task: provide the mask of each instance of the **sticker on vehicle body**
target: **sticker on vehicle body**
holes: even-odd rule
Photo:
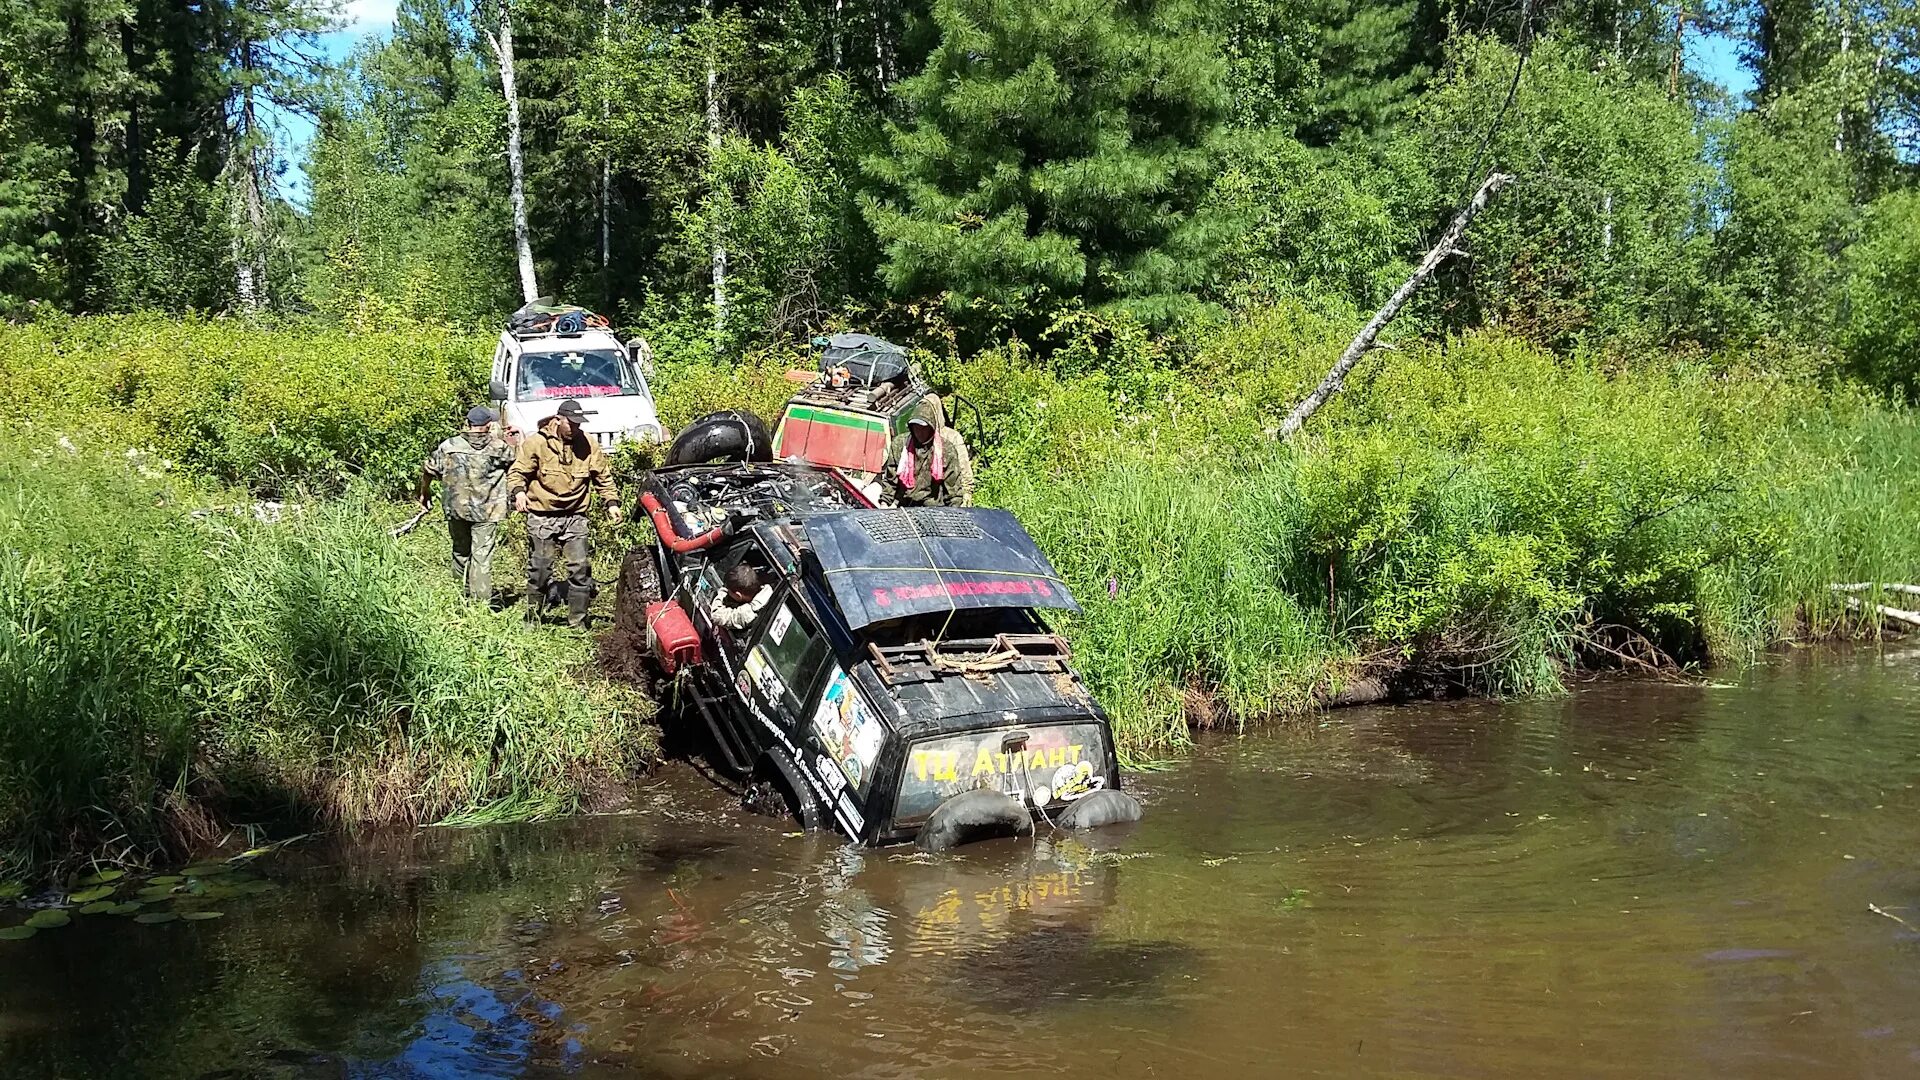
[[[749,654],[743,666],[743,675],[747,676],[768,702],[773,703],[779,702],[785,689],[784,683],[761,647],[756,646]]]
[[[816,755],[815,769],[831,794],[837,796],[847,787],[848,779],[842,775],[842,771],[826,754]]]
[[[840,812],[856,838],[864,831],[864,819],[855,806],[849,794],[843,791],[839,797],[838,806]]]
[[[784,603],[775,613],[769,625],[768,635],[773,644],[782,644],[794,618],[791,611]]]
[[[862,794],[885,739],[885,728],[861,696],[847,673],[836,665],[813,719],[814,728],[847,781]]]

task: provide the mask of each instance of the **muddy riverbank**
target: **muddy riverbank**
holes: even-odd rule
[[[275,889],[227,901],[220,919],[149,926],[92,917],[0,947],[0,1074],[159,1076],[975,1076],[987,1071],[1116,1077],[1221,1076],[1899,1076],[1920,1065],[1920,661],[1862,651],[1796,654],[1708,684],[1599,683],[1557,700],[1349,709],[1308,727],[1205,742],[1188,761],[1128,780],[1150,806],[1140,826],[1092,839],[990,844],[941,859],[849,849],[735,813],[727,796],[681,766],[652,781],[631,814],[533,825],[384,834],[279,854],[264,868]]]

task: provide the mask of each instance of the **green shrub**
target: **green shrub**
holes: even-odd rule
[[[281,493],[295,486],[337,490],[356,478],[384,493],[399,493],[412,480],[426,451],[457,423],[464,409],[484,397],[488,341],[425,325],[363,334],[312,325],[262,326],[234,320],[132,315],[90,318],[58,318],[20,325],[0,325],[0,405],[12,420],[31,419],[56,432],[100,431],[122,445],[142,447],[197,474],[262,493]]]

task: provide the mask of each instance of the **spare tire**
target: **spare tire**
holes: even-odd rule
[[[959,845],[992,838],[1025,835],[1033,832],[1032,820],[1025,806],[1002,792],[981,788],[964,792],[941,803],[928,818],[917,839],[917,846],[923,851],[943,851]]]
[[[1076,801],[1057,818],[1059,827],[1072,830],[1086,830],[1114,824],[1138,822],[1144,814],[1141,805],[1133,796],[1115,789],[1103,789],[1091,793]]]
[[[765,423],[752,413],[739,410],[728,410],[701,417],[683,430],[672,442],[666,462],[671,466],[716,462],[770,462],[772,458],[771,438]]]

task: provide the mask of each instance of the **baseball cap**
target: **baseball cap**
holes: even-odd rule
[[[558,409],[558,415],[577,425],[585,424],[586,418],[585,410],[575,399],[567,399],[561,403]]]

